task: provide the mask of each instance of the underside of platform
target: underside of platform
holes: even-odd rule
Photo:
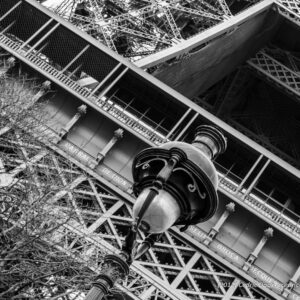
[[[196,96],[203,92],[237,68],[242,63],[252,56],[270,40],[278,28],[280,18],[276,11],[270,9],[259,14],[237,26],[232,28],[229,32],[221,35],[209,42],[200,45],[179,59],[175,58],[160,64],[152,74],[165,83],[189,98]]]

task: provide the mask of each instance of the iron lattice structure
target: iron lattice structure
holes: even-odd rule
[[[227,120],[227,122],[240,131],[255,139],[259,140],[259,137],[265,136],[262,142],[266,148],[272,149],[274,152],[283,149],[282,153],[286,153],[282,155],[289,156],[297,166],[299,159],[299,150],[297,144],[297,140],[290,135],[291,131],[284,126],[287,122],[276,131],[273,136],[267,136],[257,122],[258,116],[255,117],[248,112],[231,114],[233,109],[241,98],[246,87],[251,85],[251,74],[256,77],[271,85],[276,89],[281,91],[286,96],[292,98],[296,103],[300,98],[300,74],[299,76],[300,65],[299,52],[286,49],[273,44],[269,44],[258,52],[236,71],[232,73],[209,90],[199,97],[194,99],[194,101],[212,111],[218,116]],[[240,124],[243,120],[247,120],[248,124],[253,124],[252,130]],[[262,119],[266,120],[272,117],[266,113],[262,115]],[[282,101],[280,109],[283,111],[288,106]],[[210,105],[208,102],[213,99],[214,104]],[[294,120],[291,116],[287,120]],[[296,128],[297,123],[293,124]]]
[[[203,0],[199,1],[195,0],[180,0],[176,1],[172,0],[145,0],[141,1],[131,0],[124,1],[120,0],[63,0],[59,1],[55,0],[40,1],[46,6],[62,17],[107,46],[111,49],[129,59],[135,61],[160,51],[167,48],[176,47],[180,48],[180,44],[189,39],[215,26],[215,25],[224,23],[225,28],[232,18],[260,1],[255,0],[249,1]],[[285,1],[283,0],[273,1],[280,14],[299,25],[300,6],[298,1],[294,0]]]
[[[50,0],[43,3],[55,12],[107,46],[125,57],[129,57],[133,61],[154,53],[158,52],[163,49],[177,45],[195,35],[231,17],[232,13],[229,7],[233,1],[229,1],[229,5],[225,0],[187,1],[188,0],[173,1],[149,0],[137,1],[133,0],[121,1],[111,1],[89,0],[85,1],[71,0],[56,1],[54,2]],[[246,2],[245,7],[251,5]]]
[[[45,150],[44,146],[34,146],[34,142],[28,145],[4,124],[5,130],[0,130],[2,148],[5,158],[10,148],[14,154],[9,161],[3,159],[4,168],[16,168],[29,166],[37,171],[36,183],[43,182],[45,170],[53,170],[66,187],[53,200],[54,204],[75,212],[75,218],[58,230],[47,240],[50,244],[54,243],[59,250],[85,263],[93,270],[97,272],[101,260],[104,253],[117,251],[122,243],[131,219],[131,206],[134,201],[129,188],[124,192],[95,172],[89,163],[94,161],[96,157],[89,157],[83,165],[84,152],[72,145],[72,150],[68,151],[72,158],[64,152],[63,141],[59,133],[43,127],[41,129],[45,137],[50,131],[52,144],[44,140],[45,144],[55,150],[57,154]],[[250,299],[266,297],[238,279],[221,264],[226,260],[219,257],[219,262],[199,252],[199,248],[188,243],[183,234],[179,234],[175,229],[164,235],[149,254],[134,264],[128,281],[118,287],[134,299],[156,299],[160,298],[171,299]],[[90,104],[95,103],[101,112],[110,116],[139,137],[147,137],[150,146],[162,143],[164,138],[144,124],[137,122],[112,103],[105,103],[102,98],[102,93],[97,94],[93,91],[79,85],[75,78],[64,73],[70,64],[65,64],[64,68],[58,66],[31,48],[17,36],[3,32],[0,41],[2,47],[11,53],[0,52],[4,56],[14,55],[22,61],[29,63],[45,76],[67,88],[75,95],[84,99]],[[239,201],[243,201],[249,210],[256,211],[268,218],[268,222],[280,226],[281,230],[292,235],[294,239],[299,239],[299,227],[279,211],[272,210],[269,205],[250,195],[249,190],[243,195],[239,191],[242,187],[236,185],[224,175],[220,181],[219,186],[221,192]],[[120,76],[128,69],[121,63],[114,65],[110,68]],[[57,44],[54,40],[49,42],[53,53]],[[193,120],[198,117],[198,108],[194,107],[192,111],[194,115]],[[75,60],[80,57],[80,52],[71,54],[76,55]],[[26,158],[22,154],[25,150],[29,153]],[[264,166],[268,166],[271,159],[267,159]],[[105,63],[112,62],[106,57]],[[84,70],[92,72],[92,67]],[[64,159],[68,161],[68,165],[63,163]],[[9,30],[10,24],[3,30]],[[20,146],[23,151],[16,151]],[[101,83],[100,75],[96,77]],[[59,156],[59,163],[55,162]],[[57,28],[58,23],[52,28]],[[95,57],[100,57],[99,52]],[[144,238],[140,234],[139,239]]]
[[[97,272],[101,266],[102,257],[107,253],[114,253],[120,249],[132,218],[131,204],[115,191],[111,192],[108,187],[96,178],[79,168],[75,160],[70,157],[61,155],[49,150],[32,139],[30,144],[12,129],[0,135],[1,151],[1,163],[4,168],[24,183],[27,179],[25,169],[29,169],[36,175],[34,184],[38,187],[45,183],[45,178],[54,177],[62,183],[64,188],[52,196],[52,208],[57,210],[74,212],[73,217],[66,223],[59,227],[43,240],[87,267],[93,272]],[[218,263],[186,244],[171,233],[167,231],[149,252],[133,264],[130,274],[126,281],[117,285],[119,293],[127,294],[134,299],[221,299],[225,296],[235,300],[246,299],[257,299],[266,298],[251,286],[237,278]],[[145,237],[140,232],[139,241]],[[5,210],[2,206],[1,216],[2,218]],[[70,300],[75,295],[69,292]],[[79,292],[74,287],[74,292]]]
[[[295,99],[300,100],[300,75],[299,77],[300,62],[299,53],[291,53],[291,51],[284,50],[277,47],[266,47],[260,51],[252,58],[248,61],[248,65],[252,68],[257,71],[260,76],[266,77],[276,86],[288,94],[291,94]]]

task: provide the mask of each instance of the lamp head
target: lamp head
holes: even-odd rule
[[[226,140],[221,132],[213,126],[199,126],[196,131],[195,138],[192,144],[188,144],[183,142],[168,142],[158,147],[148,149],[144,150],[137,155],[133,163],[134,194],[138,196],[133,208],[133,217],[140,222],[141,229],[150,233],[161,233],[167,230],[174,225],[188,225],[206,221],[214,214],[218,204],[217,187],[217,173],[211,159],[226,150]]]

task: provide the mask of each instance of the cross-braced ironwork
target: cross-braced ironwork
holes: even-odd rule
[[[58,66],[54,65],[44,56],[38,53],[31,51],[24,51],[26,48],[21,40],[9,34],[0,34],[0,42],[3,48],[9,49],[10,52],[20,56],[27,62],[30,63],[47,76],[63,85],[63,87],[70,90],[78,97],[98,106],[103,114],[112,117],[116,120],[126,125],[127,130],[132,129],[132,132],[136,133],[142,138],[146,138],[150,146],[158,145],[167,139],[167,135],[163,135],[159,125],[155,127],[143,122],[133,115],[128,113],[114,102],[114,94],[109,100],[103,96],[103,92],[97,89],[91,90],[79,84],[78,78],[71,77],[63,73]],[[270,212],[271,218],[275,223],[280,224],[283,229],[292,232],[298,239],[299,226],[281,215],[279,211],[271,210],[259,201],[256,206],[260,212],[262,206]],[[68,144],[68,152],[77,155],[77,159],[81,155],[81,161],[84,160],[89,166],[97,164],[94,157],[82,152],[80,149],[73,145]],[[40,129],[52,142],[60,140],[59,133],[52,130],[51,128],[41,127]],[[112,70],[121,75],[128,69],[120,63]],[[233,191],[238,184],[233,185],[229,180],[228,185],[233,187]],[[6,55],[5,50],[1,54]],[[238,197],[236,200],[241,201]],[[239,130],[243,130],[239,126]],[[272,151],[277,151],[272,148]],[[252,134],[247,132],[248,135]],[[289,224],[287,227],[285,224]],[[61,147],[64,148],[63,144]]]
[[[263,49],[256,54],[254,57],[247,61],[249,65],[265,77],[265,78],[270,79],[271,82],[289,94],[292,94],[298,100],[300,96],[300,76],[298,70],[293,70],[292,67],[297,68],[297,64],[293,63],[296,60],[291,60],[292,64],[291,67],[289,67],[278,60],[269,54],[270,50],[268,49]]]
[[[113,50],[132,60],[136,60],[177,44],[231,17],[232,14],[228,5],[225,0],[185,1],[187,0],[175,1],[148,0],[142,1],[108,1],[90,0],[86,1],[70,0],[63,0],[60,2],[50,0],[43,3],[46,6],[52,9],[61,16],[106,45]]]
[[[57,1],[49,0],[42,3],[47,7],[51,9],[58,14],[118,53],[135,61],[169,47],[175,46],[217,24],[221,23],[225,20],[230,19],[233,15],[230,6],[234,4],[234,1],[217,0],[193,1],[188,1],[184,0],[176,1],[147,0],[141,1],[130,0],[126,1],[111,1],[89,0],[84,1],[74,0],[65,0]],[[279,12],[285,17],[299,25],[300,23],[300,6],[297,0],[278,0],[274,2],[277,6]],[[246,1],[244,7],[241,5],[241,11],[260,1]]]
[[[295,0],[277,0],[276,3],[278,7],[278,10],[282,15],[298,25],[299,27],[300,23],[300,5],[299,1]]]
[[[67,141],[60,142],[62,132],[56,132],[49,128],[41,126],[38,130],[46,136],[51,133],[50,145],[68,160],[72,162],[73,178],[69,180],[66,172],[69,168],[57,163],[54,168],[66,178],[61,180],[66,187],[53,196],[53,204],[63,206],[65,211],[72,210],[75,214],[74,221],[64,225],[63,230],[57,232],[50,238],[48,242],[57,242],[62,250],[71,255],[74,247],[82,250],[82,259],[88,259],[90,253],[99,250],[98,254],[101,258],[101,251],[113,252],[120,248],[122,242],[131,217],[131,205],[134,201],[129,188],[123,193],[117,187],[113,188],[87,163],[82,158],[84,152],[78,146],[72,145],[72,149],[66,147]],[[144,257],[133,265],[132,270],[138,275],[131,275],[145,280],[136,279],[126,284],[139,290],[142,298],[163,294],[172,299],[186,299],[185,297],[214,299],[224,297],[238,298],[239,293],[249,298],[250,293],[239,290],[239,284],[231,284],[231,279],[227,281],[220,275],[225,269],[204,255],[198,253],[198,248],[189,246],[183,235],[177,235],[175,230],[163,236],[156,246]],[[127,122],[121,121],[129,115],[100,95],[95,98],[91,97],[95,92],[83,87],[76,81],[65,75],[63,71],[66,66],[62,67],[55,65],[46,57],[25,48],[27,44],[11,34],[3,33],[0,37],[1,46],[26,63],[30,64],[45,76],[59,84],[78,98],[86,100],[86,104],[94,104],[97,100],[102,110],[98,112],[120,124],[125,125],[124,129],[135,133],[137,137],[143,138],[149,133],[153,133],[154,138],[146,140],[149,146],[159,144],[165,139],[145,124],[141,124],[132,118]],[[220,183],[220,190],[238,202],[242,202],[260,213],[271,222],[278,224],[297,239],[299,238],[299,226],[255,196],[249,188],[245,193],[242,187],[238,190],[238,185],[221,173],[219,177],[224,177]],[[16,165],[13,172],[21,176],[23,172],[16,172],[27,167],[34,168],[50,155],[45,149],[39,149],[33,155],[27,155],[25,164],[23,157],[14,156],[16,160],[11,159]],[[219,268],[217,274],[204,272],[201,266],[208,268],[205,264],[196,265],[204,256],[211,262],[212,270]],[[4,144],[7,139],[7,134],[12,129],[8,128],[1,130]],[[53,166],[52,158],[41,166]],[[83,161],[85,162],[85,173],[78,167]],[[12,136],[10,140],[15,141],[15,148],[21,142]],[[86,154],[93,164],[96,158],[90,154]],[[117,64],[111,68],[120,67],[121,71],[127,68]],[[219,287],[215,277],[216,275],[223,288]],[[253,298],[257,296],[256,292],[252,291]],[[39,181],[40,171],[35,180]],[[68,240],[68,234],[74,237]],[[207,287],[207,292],[203,291],[203,287]],[[7,168],[5,160],[2,165]],[[70,242],[66,247],[65,240]],[[228,273],[228,278],[234,278]],[[85,109],[79,109],[83,113]],[[69,156],[67,152],[74,157]]]
[[[27,181],[20,171],[26,168],[32,168],[36,174],[35,183],[38,187],[43,185],[50,175],[60,181],[65,188],[54,194],[51,198],[52,209],[59,209],[61,213],[71,211],[75,214],[70,221],[51,233],[46,240],[58,249],[85,264],[92,270],[97,271],[101,266],[102,257],[106,253],[114,253],[120,249],[127,232],[132,217],[131,204],[121,199],[117,193],[111,193],[101,182],[85,173],[75,165],[66,161],[52,151],[48,151],[39,144],[35,144],[34,140],[29,144],[11,130],[1,136],[1,161],[3,168],[23,181]],[[221,299],[225,296],[231,295],[231,299],[257,299],[262,296],[258,291],[254,290],[231,274],[223,267],[184,243],[167,231],[149,252],[133,264],[131,273],[122,286],[116,285],[120,290],[140,299],[154,299],[158,297],[166,299]],[[139,232],[139,241],[145,237]]]

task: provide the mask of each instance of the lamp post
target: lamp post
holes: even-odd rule
[[[133,188],[134,193],[137,198],[133,208],[133,221],[121,251],[119,255],[107,255],[104,259],[103,267],[101,272],[85,300],[101,300],[113,286],[116,280],[126,277],[133,259],[138,259],[158,240],[162,233],[175,225],[182,226],[180,230],[184,231],[189,225],[203,222],[212,217],[216,210],[218,205],[217,186],[218,182],[216,170],[212,162],[213,158],[225,151],[227,144],[225,137],[218,129],[212,126],[202,125],[197,128],[192,144],[175,141],[166,143],[160,146],[143,150],[134,158],[132,170],[134,183]],[[147,236],[136,250],[135,244],[138,230],[143,231]]]

